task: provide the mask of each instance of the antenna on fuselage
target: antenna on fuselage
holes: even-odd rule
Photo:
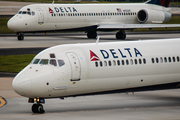
[[[52,4],[54,4],[54,0],[53,0]]]
[[[99,35],[96,41],[96,44],[98,44],[100,36]]]

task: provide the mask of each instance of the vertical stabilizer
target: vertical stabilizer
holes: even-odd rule
[[[145,3],[150,4],[154,4],[166,7],[170,7],[169,6],[171,0],[150,0]]]

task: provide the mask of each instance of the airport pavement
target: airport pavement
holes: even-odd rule
[[[86,33],[48,33],[46,37],[44,34],[34,34],[36,35],[30,34],[25,34],[24,41],[18,41],[16,36],[14,35],[16,34],[4,35],[0,35],[0,49],[15,48],[32,48],[37,49],[35,48],[40,48],[45,49],[43,48],[51,47],[56,45],[67,44],[86,43],[95,43],[96,41],[96,39],[87,39],[87,37]],[[145,40],[152,39],[159,39],[176,38],[180,38],[180,31],[167,31],[159,32],[153,31],[151,32],[127,32],[126,39],[127,40],[117,40],[115,37],[116,32],[98,32],[98,35],[100,38],[99,42],[103,42],[124,41]],[[36,51],[35,55],[37,53]]]
[[[44,114],[32,114],[31,109],[32,104],[27,103],[28,99],[23,97],[6,98],[8,104],[1,108],[0,109],[0,119],[5,120],[30,120],[34,119],[39,120],[58,120],[56,119],[63,120],[120,120],[180,120],[180,96],[179,94],[180,90],[162,90],[164,91],[143,92],[135,93],[134,95],[130,93],[128,95],[124,94],[115,94],[105,95],[91,96],[72,98],[68,98],[64,100],[57,99],[47,99],[44,106],[46,113]]]

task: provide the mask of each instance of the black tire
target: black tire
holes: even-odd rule
[[[91,32],[87,32],[87,37],[90,39],[95,39],[97,36],[97,32],[95,31],[89,31]]]
[[[33,104],[32,108],[32,112],[35,113],[44,113],[45,112],[42,105],[40,104]]]
[[[42,105],[41,104],[37,104],[38,108],[37,106],[38,113],[44,113],[45,112]]]
[[[32,112],[34,113],[38,113],[38,108],[37,110],[38,104],[33,104],[32,107]]]
[[[18,35],[18,40],[20,41],[24,40],[24,36],[22,35]]]
[[[116,33],[116,39],[125,40],[126,38],[126,33],[124,31],[120,31]]]

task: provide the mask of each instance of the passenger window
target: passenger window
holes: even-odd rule
[[[165,56],[164,58],[164,62],[167,62],[167,58]]]
[[[118,60],[117,59],[117,64],[120,65],[120,61]]]
[[[40,60],[41,59],[35,59],[33,63],[34,64],[38,64]]]
[[[143,58],[143,63],[146,64],[146,60],[147,59]]]
[[[156,63],[159,63],[159,59],[157,57],[156,59]]]
[[[98,67],[98,62],[95,62],[95,66]]]
[[[179,62],[179,56],[177,56],[177,62]]]
[[[134,60],[135,64],[137,64],[137,59]]]
[[[110,67],[111,65],[111,61],[108,61],[109,65]]]
[[[126,65],[129,65],[129,61],[127,59],[126,61]]]
[[[123,66],[124,64],[124,60],[123,59],[121,63],[122,63]]]
[[[40,64],[46,65],[47,63],[48,65],[48,61],[50,60],[46,59],[42,59],[40,62]]]
[[[168,57],[169,62],[171,62],[171,57]]]
[[[56,60],[55,59],[51,59],[50,62],[51,65],[57,66]]]
[[[154,63],[154,58],[150,59],[152,60],[152,63]]]
[[[175,57],[173,57],[173,62],[175,62]]]
[[[142,60],[140,58],[139,60],[139,64],[142,64]]]
[[[63,66],[65,64],[63,60],[58,60],[59,67]]]
[[[103,64],[102,61],[100,61],[100,65],[102,68]]]

